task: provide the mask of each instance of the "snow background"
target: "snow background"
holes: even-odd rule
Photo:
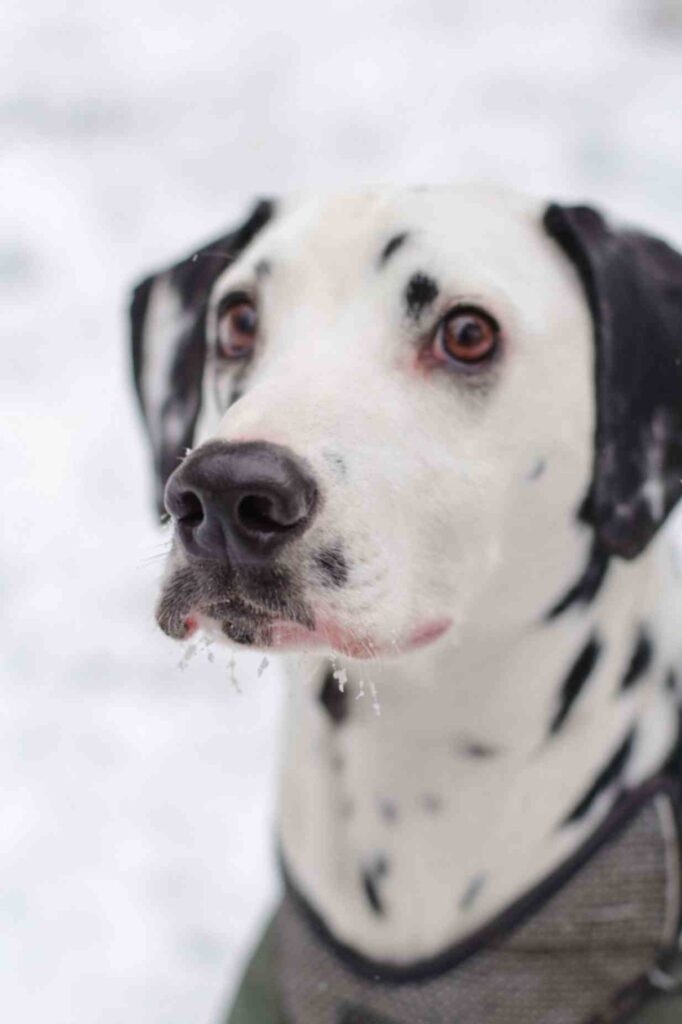
[[[0,587],[4,601],[0,629],[0,1003],[4,1020],[61,1024],[184,1024],[217,1021],[229,998],[239,963],[277,891],[272,858],[273,796],[281,691],[275,667],[258,676],[259,655],[239,657],[240,695],[231,684],[224,652],[212,665],[201,655],[180,671],[181,649],[156,632],[152,619],[160,537],[152,516],[146,453],[129,386],[124,311],[128,286],[137,276],[228,227],[253,196],[312,186],[383,180],[418,183],[484,175],[559,198],[593,198],[682,242],[682,4],[675,0],[633,2],[401,0],[194,3],[25,1],[4,9],[0,53],[0,297],[2,301]]]

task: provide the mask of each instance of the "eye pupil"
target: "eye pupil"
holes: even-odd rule
[[[461,345],[475,345],[480,341],[483,335],[482,327],[478,322],[470,318],[463,318],[461,324],[457,330],[457,339]]]

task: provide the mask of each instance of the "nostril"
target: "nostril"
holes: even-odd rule
[[[294,523],[283,522],[277,516],[272,498],[264,495],[247,495],[240,500],[237,506],[236,513],[239,524],[249,531],[261,533],[268,532],[282,532],[290,528]]]
[[[195,492],[187,490],[178,495],[174,504],[173,515],[178,522],[188,527],[193,528],[199,525],[203,520],[205,516],[203,505],[199,497]]]

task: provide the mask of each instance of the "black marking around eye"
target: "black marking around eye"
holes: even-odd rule
[[[565,722],[596,664],[602,649],[602,645],[593,633],[571,667],[562,685],[559,701],[559,706],[550,726],[550,733],[555,734],[559,731]]]
[[[460,910],[467,910],[471,909],[483,889],[485,882],[485,875],[481,874],[473,878],[465,890],[460,900],[459,906]]]
[[[379,266],[384,267],[391,257],[405,242],[409,236],[407,232],[403,232],[394,236],[387,242],[382,251],[379,258]]]
[[[632,729],[614,755],[596,777],[593,783],[583,797],[563,820],[562,826],[573,824],[585,817],[601,794],[619,782],[626,764],[631,755],[634,745],[636,730]]]
[[[439,292],[438,286],[434,280],[427,276],[418,272],[411,277],[406,287],[404,297],[407,315],[414,320],[418,320],[424,311],[436,298]]]
[[[339,545],[320,550],[313,555],[313,559],[322,576],[324,584],[335,587],[341,587],[345,585],[348,579],[349,572],[347,562]]]
[[[325,676],[319,696],[319,701],[335,726],[340,726],[347,718],[349,710],[347,693],[341,691],[338,680],[334,676],[331,668]]]
[[[586,568],[575,584],[570,587],[562,597],[558,599],[544,616],[545,621],[552,621],[576,604],[589,604],[599,592],[606,576],[610,561],[610,555],[595,537],[592,543]]]
[[[629,690],[643,678],[653,660],[653,644],[650,637],[645,628],[641,627],[627,668],[621,681],[620,688],[623,692]]]
[[[380,883],[388,872],[389,868],[388,862],[385,856],[379,854],[372,862],[361,870],[361,880],[365,895],[372,911],[378,916],[382,916],[386,913],[384,902],[379,889]]]

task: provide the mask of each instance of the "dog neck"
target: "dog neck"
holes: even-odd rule
[[[525,628],[489,614],[474,616],[457,646],[444,639],[419,652],[384,662],[360,663],[309,657],[289,659],[290,684],[281,799],[281,838],[284,860],[290,879],[337,939],[370,959],[407,965],[433,956],[476,931],[553,871],[596,830],[621,794],[657,772],[677,740],[675,668],[679,654],[664,615],[672,570],[666,539],[632,564],[611,560],[600,588],[589,600],[569,600],[552,616],[537,608]]]

